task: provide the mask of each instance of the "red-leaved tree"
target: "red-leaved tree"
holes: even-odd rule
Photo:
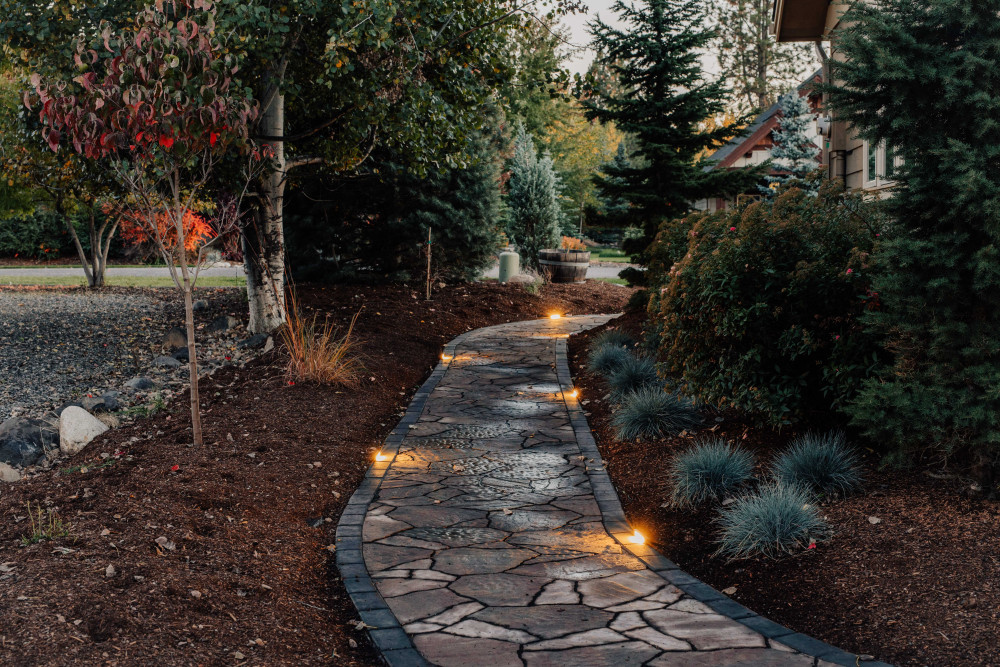
[[[78,75],[71,80],[45,81],[33,76],[34,94],[27,94],[25,102],[31,109],[39,106],[44,138],[55,152],[65,143],[87,158],[105,158],[130,197],[122,204],[123,214],[143,231],[162,256],[177,287],[184,293],[190,370],[192,427],[195,444],[203,444],[199,397],[192,293],[209,244],[191,244],[187,238],[193,206],[203,194],[214,171],[226,155],[235,151],[250,156],[243,191],[265,158],[248,139],[248,127],[257,116],[257,107],[246,94],[231,85],[238,66],[215,31],[215,7],[205,0],[160,0],[137,15],[134,26],[118,33],[102,24],[98,43],[77,42],[74,60]],[[226,205],[213,222],[218,239],[237,226],[239,206]]]

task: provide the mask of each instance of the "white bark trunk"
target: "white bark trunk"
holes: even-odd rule
[[[255,224],[245,230],[243,241],[249,308],[249,323],[248,328],[251,333],[271,333],[284,324],[286,317],[285,290],[285,261],[283,223],[283,200],[287,170],[283,140],[267,142],[274,152],[275,168],[262,179],[261,189],[263,205]],[[261,116],[261,132],[268,137],[282,137],[284,132],[284,96],[278,91],[270,95],[270,101]]]

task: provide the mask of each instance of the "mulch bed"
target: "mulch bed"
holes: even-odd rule
[[[0,662],[6,665],[75,664],[142,665],[318,664],[373,665],[377,659],[364,634],[349,623],[358,617],[338,580],[332,550],[337,518],[362,478],[372,456],[438,358],[443,343],[468,329],[549,314],[620,311],[632,291],[597,281],[578,286],[546,286],[538,297],[516,286],[480,284],[444,288],[428,303],[406,286],[299,286],[299,303],[309,311],[327,314],[344,322],[361,310],[356,333],[366,370],[361,385],[353,389],[288,383],[279,350],[242,367],[225,367],[202,383],[206,447],[192,448],[185,395],[158,414],[104,434],[73,459],[68,467],[0,489]],[[23,546],[21,538],[32,534],[28,506],[52,511],[68,528],[68,535]]]
[[[573,337],[570,342],[571,366],[610,476],[617,489],[630,522],[644,532],[664,555],[719,590],[735,587],[734,599],[779,623],[847,650],[900,665],[1000,665],[1000,503],[984,501],[970,492],[971,481],[938,468],[927,467],[905,471],[879,469],[877,457],[867,452],[865,492],[852,497],[824,503],[821,510],[836,533],[831,540],[798,556],[778,560],[729,562],[715,555],[715,514],[710,511],[677,511],[663,506],[668,500],[666,473],[673,454],[689,446],[701,433],[654,443],[616,442],[609,427],[610,416],[605,381],[585,371],[587,344],[602,328]],[[737,415],[723,414],[719,423],[712,416],[706,428],[753,451],[760,461],[769,461],[796,433],[755,428]],[[637,332],[642,322],[637,314],[607,324]]]

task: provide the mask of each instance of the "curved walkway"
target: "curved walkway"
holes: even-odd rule
[[[345,511],[337,531],[337,564],[363,620],[389,665],[491,666],[662,665],[680,666],[739,665],[771,666],[856,665],[857,657],[767,621],[680,570],[650,547],[629,543],[630,530],[581,411],[572,395],[565,350],[567,335],[608,321],[605,316],[514,323],[468,332],[454,341],[381,452],[387,460],[376,462]]]

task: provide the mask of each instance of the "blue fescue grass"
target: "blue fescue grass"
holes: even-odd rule
[[[730,559],[773,558],[807,549],[812,541],[819,541],[829,536],[829,529],[813,503],[809,491],[803,488],[779,483],[770,483],[759,488],[753,493],[740,497],[733,504],[722,508],[719,520],[721,528],[718,552]]]
[[[631,355],[624,347],[605,345],[604,346],[592,347],[588,357],[588,370],[594,373],[607,377],[617,371],[621,366],[627,362]]]
[[[700,505],[709,502],[718,502],[731,495],[745,485],[752,477],[755,462],[752,454],[736,447],[720,438],[701,441],[690,449],[674,457],[669,471],[672,504],[679,507]]]
[[[678,434],[683,431],[697,427],[701,422],[701,418],[693,403],[676,395],[667,392],[658,386],[645,386],[627,394],[615,409],[612,422],[619,440],[632,440],[637,438],[645,440],[654,440]]]
[[[630,355],[621,364],[608,378],[612,393],[618,400],[623,400],[625,396],[646,387],[652,387],[661,388],[663,384],[658,375],[654,361],[647,357]]]
[[[862,482],[859,456],[847,446],[844,433],[835,431],[823,434],[809,433],[798,438],[773,462],[771,472],[775,480],[788,485],[796,485],[816,493],[834,496],[843,496],[859,488]]]
[[[635,340],[627,333],[619,329],[608,329],[595,336],[591,344],[591,349],[595,349],[599,347],[610,346],[624,348],[632,348],[635,344]]]

